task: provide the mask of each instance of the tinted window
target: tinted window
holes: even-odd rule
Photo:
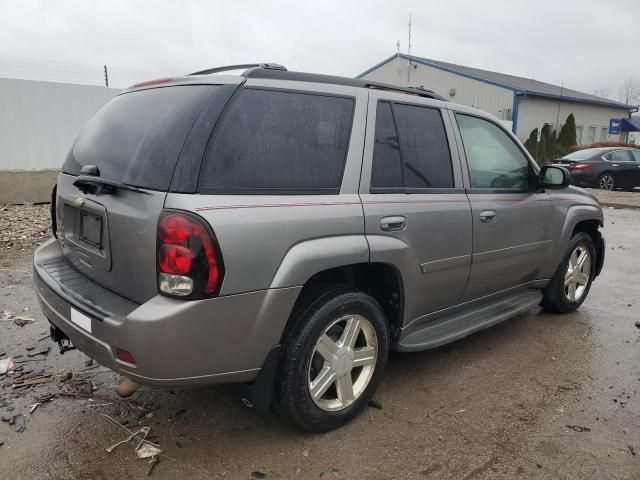
[[[592,149],[586,149],[584,150],[579,150],[575,152],[565,155],[562,159],[573,160],[584,160],[589,159],[597,155],[599,151]]]
[[[79,135],[62,168],[63,172],[78,175],[83,165],[95,165],[99,167],[101,177],[145,188],[167,190],[181,149],[192,125],[205,104],[218,87],[201,85],[197,86],[177,86],[136,91],[117,96],[99,111],[87,124]]]
[[[639,162],[640,162],[640,150],[634,150],[632,151],[631,152],[632,156],[634,161]]]
[[[444,125],[439,110],[424,107],[395,104],[394,110],[399,136],[401,156],[405,167],[405,185],[409,188],[453,188],[453,179],[451,161]]]
[[[472,188],[508,189],[525,190],[529,188],[530,183],[530,167],[527,159],[512,139],[500,128],[491,122],[475,117],[458,114],[456,116],[462,137],[470,178],[470,184]]]
[[[454,187],[450,154],[444,125],[439,110],[431,108],[411,105],[395,104],[380,101],[377,112],[375,145],[371,187],[395,187],[402,186],[408,188],[450,188]]]
[[[338,193],[348,148],[354,101],[348,98],[255,89],[243,89],[222,121],[207,154],[200,182],[200,191],[216,191],[228,193],[266,193],[284,191],[304,193]]]
[[[390,103],[388,102],[379,102],[377,108],[376,119],[375,142],[372,173],[371,184],[372,187],[402,187],[403,185],[399,145]]]

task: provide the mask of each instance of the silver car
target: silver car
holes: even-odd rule
[[[75,347],[136,384],[172,387],[241,382],[245,403],[265,411],[276,410],[293,424],[310,431],[325,431],[343,425],[365,407],[380,383],[390,350],[417,351],[441,346],[537,306],[559,313],[572,312],[583,303],[604,262],[603,213],[594,196],[569,184],[569,172],[558,166],[538,167],[518,140],[490,114],[448,102],[428,90],[396,87],[347,78],[291,72],[276,64],[249,65],[240,76],[223,75],[218,68],[183,77],[146,82],[123,91],[95,115],[80,133],[62,167],[52,203],[55,238],[42,245],[33,256],[38,299],[62,351]]]

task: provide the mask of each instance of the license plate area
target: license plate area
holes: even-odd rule
[[[103,246],[102,240],[103,236],[103,220],[101,216],[85,211],[80,211],[79,239],[84,242],[99,250],[101,250]]]
[[[87,198],[83,207],[78,207],[75,203],[76,197],[60,202],[62,211],[60,229],[63,233],[61,244],[64,254],[76,268],[86,273],[86,269],[111,271],[111,258],[109,240],[109,221],[105,207]]]

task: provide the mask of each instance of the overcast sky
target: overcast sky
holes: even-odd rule
[[[406,53],[408,15],[413,15],[412,53],[416,55],[540,80],[591,93],[598,88],[609,88],[611,98],[617,98],[618,87],[629,74],[640,78],[640,2],[636,0],[527,0],[367,1],[203,1],[136,1],[132,0],[86,1],[50,1],[0,0],[0,75],[94,83],[100,83],[102,65],[107,64],[112,70],[112,82],[120,85],[157,75],[184,73],[213,66],[259,61],[284,63],[289,69],[354,76],[396,52],[396,40],[401,41],[401,51]]]

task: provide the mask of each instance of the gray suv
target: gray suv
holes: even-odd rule
[[[62,168],[52,202],[55,238],[42,245],[33,256],[38,299],[62,351],[74,347],[138,384],[170,388],[240,382],[246,405],[277,411],[295,425],[314,432],[336,428],[356,416],[369,401],[381,381],[390,350],[415,351],[439,347],[539,305],[550,311],[567,314],[580,306],[604,263],[603,213],[595,197],[569,184],[569,172],[558,166],[539,168],[516,138],[493,117],[475,109],[449,103],[429,90],[397,87],[347,78],[292,72],[277,64],[248,65],[240,76],[220,74],[223,68],[139,84],[119,94],[93,117],[78,136]]]

